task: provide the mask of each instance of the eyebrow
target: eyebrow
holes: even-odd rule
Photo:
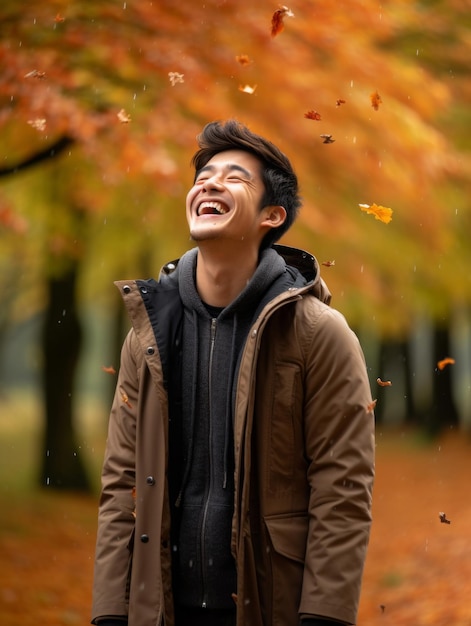
[[[228,171],[239,171],[244,174],[247,178],[252,179],[253,175],[249,171],[243,167],[235,163],[229,163],[224,169]],[[212,172],[217,168],[213,165],[209,164],[204,166],[199,170],[195,173],[195,179],[197,179],[200,174],[207,171]]]

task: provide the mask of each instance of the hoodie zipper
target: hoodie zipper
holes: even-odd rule
[[[204,507],[200,540],[201,556],[201,568],[203,592],[202,604],[202,608],[207,608],[206,579],[206,522],[209,506],[210,498],[212,491],[213,476],[212,467],[213,462],[211,441],[212,437],[212,412],[211,408],[212,388],[212,378],[213,360],[217,322],[216,318],[211,318],[210,341],[210,348],[208,368],[209,368],[208,377],[209,399],[209,418],[208,441],[209,467],[209,484]]]

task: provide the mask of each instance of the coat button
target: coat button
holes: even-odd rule
[[[149,541],[149,536],[146,534],[142,534],[140,537],[141,542],[144,543],[148,543]]]
[[[125,285],[124,287],[123,285],[123,291],[125,294],[129,294],[131,291],[131,287],[129,285]]]
[[[146,479],[146,483],[151,486],[155,485],[155,480],[153,476],[148,476]]]
[[[148,355],[153,355],[155,351],[153,347],[151,346],[149,346],[146,351]]]

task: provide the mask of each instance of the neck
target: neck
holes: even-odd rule
[[[196,273],[196,285],[200,298],[209,305],[217,307],[226,307],[241,293],[254,273],[258,262],[258,250],[253,250],[251,254],[246,249],[239,254],[235,253],[228,255],[227,250],[209,248],[202,246],[198,250]]]

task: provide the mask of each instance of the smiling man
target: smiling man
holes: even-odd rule
[[[287,157],[273,144],[234,120],[207,124],[199,138],[199,149],[194,156],[195,178],[185,203],[189,230],[196,247],[162,269],[159,279],[117,282],[133,325],[124,343],[103,468],[95,567],[93,623],[109,626],[318,626],[355,623],[371,521],[371,498],[374,470],[374,426],[369,385],[362,350],[344,318],[329,306],[330,296],[314,256],[296,249],[274,244],[294,222],[300,206],[297,178]]]

